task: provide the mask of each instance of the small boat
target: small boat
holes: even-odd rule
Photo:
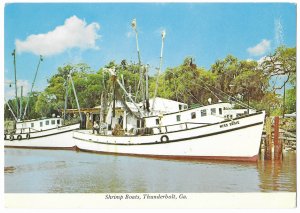
[[[80,128],[80,124],[78,123],[68,125],[64,125],[64,120],[58,117],[50,118],[27,120],[16,123],[16,129],[12,133],[8,133],[4,134],[4,146],[14,148],[34,148],[57,149],[71,149],[75,147],[72,137],[72,131]]]
[[[40,63],[44,59],[40,56],[38,64],[32,85],[31,89],[24,112],[22,112],[21,107],[18,111],[18,103],[16,116],[14,112],[8,101],[6,103],[10,111],[15,119],[15,129],[9,131],[5,129],[4,140],[4,147],[22,148],[53,149],[71,149],[75,148],[72,136],[72,131],[80,128],[80,123],[78,122],[67,125],[65,123],[65,119],[66,101],[68,96],[67,93],[68,90],[66,88],[66,94],[64,115],[64,119],[59,117],[46,118],[38,119],[24,120],[27,110],[28,105],[33,88],[36,78]],[[71,74],[70,71],[66,82],[66,86],[68,86],[69,80],[72,84],[72,87],[75,97],[79,111],[80,113],[80,108]],[[15,49],[13,53],[14,59],[14,65],[16,64],[15,55]],[[15,87],[17,92],[17,82],[15,77]],[[18,100],[17,93],[16,91],[16,100]],[[82,121],[81,112],[80,114],[80,118]],[[21,94],[21,101],[22,99],[22,92]],[[15,74],[16,76],[16,69]]]

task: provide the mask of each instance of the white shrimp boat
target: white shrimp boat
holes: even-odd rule
[[[63,124],[64,120],[61,118],[44,118],[46,119],[41,119],[24,121],[16,123],[16,128],[14,132],[9,134],[4,134],[4,146],[12,148],[25,148],[48,149],[72,149],[76,147],[72,138],[72,131],[76,130],[80,128],[80,124],[79,123],[68,125]]]
[[[177,159],[187,159],[191,160],[196,159],[228,160],[249,161],[256,161],[258,157],[265,114],[264,112],[253,112],[249,114],[240,114],[241,110],[236,110],[228,109],[229,103],[219,103],[217,104],[181,111],[143,118],[144,127],[140,128],[132,128],[136,131],[130,131],[126,132],[121,136],[114,136],[111,131],[104,131],[99,134],[94,134],[88,130],[84,130],[74,131],[73,135],[76,146],[81,150],[94,152],[115,154]],[[152,125],[157,122],[160,125]]]
[[[156,97],[158,83],[157,82],[153,100],[150,101],[148,95],[148,74],[147,67],[140,67],[140,81],[145,83],[145,89],[140,89],[145,99],[139,104],[135,103],[131,95],[126,91],[125,86],[118,78],[114,68],[104,69],[110,73],[123,91],[128,100],[121,100],[123,106],[119,107],[118,113],[112,113],[112,111],[116,112],[111,105],[105,121],[100,120],[100,130],[99,134],[95,134],[90,130],[79,130],[73,132],[73,137],[77,148],[84,151],[112,154],[177,159],[202,159],[223,160],[256,161],[258,157],[265,115],[265,111],[257,112],[249,108],[249,106],[245,109],[234,109],[234,106],[229,103],[219,102],[211,105],[211,99],[208,100],[209,105],[188,109],[186,104],[170,100],[162,99]],[[161,68],[162,60],[163,44],[166,32],[162,31],[162,44],[160,60],[160,66],[158,70],[158,75]],[[134,18],[132,25],[137,37],[136,22]],[[137,39],[137,48],[139,64],[141,66],[140,56]]]
[[[80,128],[80,124],[79,122],[68,125],[65,125],[65,119],[58,117],[53,116],[52,118],[46,118],[38,119],[24,120],[27,110],[28,105],[33,88],[36,78],[39,67],[41,61],[43,61],[42,56],[40,56],[37,68],[32,85],[30,94],[29,94],[24,112],[22,112],[21,103],[20,104],[20,111],[17,102],[17,109],[16,116],[13,110],[8,101],[6,103],[10,111],[15,119],[15,129],[11,130],[6,130],[4,136],[4,147],[19,148],[54,149],[71,149],[76,148],[72,136],[72,131],[76,130]],[[68,87],[69,80],[71,81],[73,90],[78,108],[80,112],[80,108],[71,74],[71,71],[68,76],[67,81],[66,87]],[[66,95],[64,113],[64,118],[66,114],[65,112],[67,104],[68,91],[66,88]],[[16,99],[18,101],[17,92],[17,82],[15,77]],[[14,59],[14,65],[16,64],[15,57],[15,49],[13,53]],[[82,122],[81,113],[79,113],[81,120]],[[22,99],[22,91],[21,93],[21,101]],[[15,76],[16,74],[16,68],[15,70]]]

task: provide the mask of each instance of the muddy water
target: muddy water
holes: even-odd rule
[[[5,190],[6,193],[104,193],[133,192],[138,193],[149,192],[153,193],[158,192],[199,193],[216,192],[296,192],[296,153],[285,153],[282,162],[266,161],[260,160],[256,163],[245,163],[212,161],[202,161],[198,162],[165,160],[109,155],[103,155],[81,152],[69,151],[47,150],[15,149],[5,148],[5,166],[4,170]]]

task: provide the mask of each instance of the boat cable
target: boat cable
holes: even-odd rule
[[[9,103],[9,99],[7,102],[6,100],[4,97],[5,103],[8,107],[14,118],[17,123],[17,117],[16,117],[12,108]]]
[[[34,79],[32,83],[31,90],[28,96],[27,101],[25,108],[24,113],[22,117],[23,121],[26,115],[27,110],[31,95],[32,95],[33,89],[36,79],[40,64],[43,60],[43,58],[41,54],[40,56],[37,67],[35,74]]]
[[[200,79],[199,79],[200,81],[204,83],[204,84],[214,88],[215,89],[222,93],[231,98],[235,101],[236,101],[238,105],[245,107],[251,107],[241,101],[230,95],[221,90],[216,87],[209,84]]]

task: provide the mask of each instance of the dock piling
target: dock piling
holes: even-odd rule
[[[274,119],[274,160],[281,160],[282,158],[282,140],[283,139],[279,138],[279,118],[277,115]]]
[[[266,119],[266,125],[265,123],[266,131],[265,145],[264,148],[265,148],[264,157],[265,160],[271,160],[272,158],[272,134],[271,123],[271,119],[272,118],[268,117]]]

